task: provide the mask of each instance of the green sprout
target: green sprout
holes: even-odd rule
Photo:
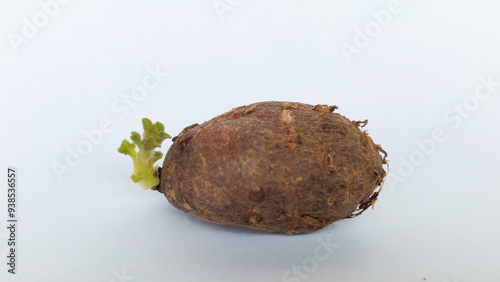
[[[147,118],[143,118],[142,120],[144,132],[142,136],[136,132],[132,132],[130,138],[133,143],[131,143],[125,139],[123,140],[121,145],[118,149],[118,152],[129,156],[133,159],[134,167],[134,174],[132,174],[131,178],[135,183],[139,183],[144,190],[150,189],[156,187],[160,182],[158,166],[154,166],[155,162],[161,159],[163,155],[160,151],[156,151],[155,148],[160,148],[163,141],[164,140],[172,137],[164,131],[164,127],[162,123],[158,122],[154,124]],[[136,152],[136,145],[140,149]]]

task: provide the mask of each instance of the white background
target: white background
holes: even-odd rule
[[[500,189],[499,157],[500,87],[498,83],[485,92],[479,77],[500,81],[499,1],[403,1],[381,28],[374,15],[387,8],[389,1],[230,1],[234,7],[220,16],[210,1],[71,1],[51,8],[52,14],[44,24],[43,9],[37,1],[0,1],[0,167],[2,171],[0,199],[0,281],[440,281],[500,281]],[[390,176],[374,208],[356,219],[340,221],[312,234],[288,236],[206,223],[173,208],[160,193],[142,190],[129,180],[133,162],[115,150],[132,130],[141,130],[141,117],[163,122],[168,133],[176,136],[186,125],[200,123],[240,105],[269,100],[295,101],[304,103],[337,105],[340,113],[354,120],[370,119],[367,128],[373,139],[389,152]],[[8,165],[18,168],[18,275],[7,274],[6,186]],[[59,181],[52,166],[55,162],[65,165],[68,153],[87,141],[83,131],[95,132],[103,120],[111,121],[112,131],[104,135]],[[140,87],[150,68],[171,74],[126,112],[121,97]],[[320,243],[330,240],[336,246],[334,253],[327,254]],[[363,46],[359,30],[372,27],[370,36]],[[358,48],[356,52],[346,57],[340,46]],[[35,32],[25,26],[35,17],[39,26]],[[439,142],[429,141],[435,131],[441,132]],[[319,261],[314,255],[316,249],[328,257]],[[166,153],[171,142],[167,140],[161,150]],[[481,89],[481,100],[473,95],[477,88]]]

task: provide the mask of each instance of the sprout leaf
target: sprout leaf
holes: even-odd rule
[[[152,123],[148,118],[143,118],[142,120],[144,131],[142,136],[136,132],[132,132],[130,138],[133,143],[131,143],[127,140],[123,140],[121,145],[118,149],[118,152],[129,156],[133,159],[134,167],[134,174],[130,177],[135,183],[139,183],[144,190],[150,189],[156,187],[160,181],[158,173],[158,166],[154,166],[155,162],[161,159],[163,155],[160,151],[156,151],[155,148],[160,148],[163,141],[171,136],[164,132],[164,126],[160,122]],[[137,146],[138,151],[135,150]]]

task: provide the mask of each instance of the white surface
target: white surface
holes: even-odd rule
[[[0,167],[15,166],[19,171],[18,275],[10,275],[4,262],[0,268],[0,281],[382,281],[500,281],[500,221],[499,126],[500,86],[494,86],[491,96],[480,101],[467,117],[448,121],[442,116],[473,95],[481,76],[500,80],[499,2],[493,1],[401,1],[402,12],[392,15],[391,22],[348,62],[340,47],[342,42],[354,45],[355,27],[364,28],[374,19],[371,11],[385,10],[389,1],[231,1],[236,7],[221,20],[210,1],[175,1],[69,1],[16,52],[9,40],[10,33],[22,34],[23,20],[42,10],[36,1],[2,1],[0,5],[0,137],[2,141]],[[373,139],[389,152],[391,177],[399,175],[405,182],[387,182],[375,208],[355,219],[338,222],[315,233],[297,236],[273,234],[206,223],[174,209],[159,192],[144,192],[128,179],[133,167],[129,158],[115,152],[121,141],[134,130],[141,130],[141,117],[162,121],[173,136],[189,124],[203,122],[234,107],[264,100],[279,100],[338,105],[340,113],[354,120],[370,119],[368,129]],[[65,161],[67,150],[86,140],[81,130],[94,130],[108,118],[114,127],[60,183],[50,164]],[[128,113],[111,108],[124,105],[119,98],[141,84],[149,66],[171,74]],[[420,154],[415,142],[429,138],[438,127],[446,137],[412,172],[403,166],[405,161]],[[6,261],[6,173],[2,172],[0,199],[0,261]],[[331,241],[337,244],[333,254],[326,253],[319,241]],[[300,278],[293,266],[299,266],[306,276]],[[167,152],[170,141],[166,141],[161,151]]]

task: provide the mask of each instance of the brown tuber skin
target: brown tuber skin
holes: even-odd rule
[[[165,158],[159,184],[156,189],[163,193],[171,204],[181,210],[205,220],[221,224],[242,226],[272,232],[285,232],[289,234],[313,232],[341,219],[356,216],[374,204],[377,198],[380,186],[386,173],[384,169],[386,153],[380,146],[375,144],[365,131],[358,129],[368,121],[354,122],[332,111],[338,107],[321,105],[314,106],[300,103],[284,102],[262,102],[236,108],[201,125],[195,124],[186,128],[175,139]]]

